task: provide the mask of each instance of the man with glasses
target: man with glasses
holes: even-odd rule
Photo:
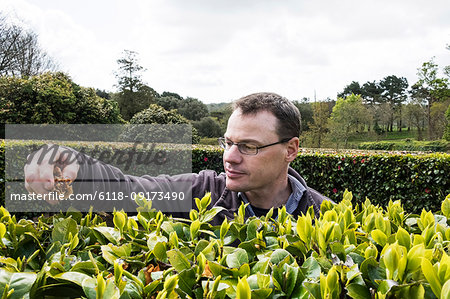
[[[157,185],[172,185],[188,177],[192,182],[192,198],[200,198],[207,192],[211,192],[211,208],[216,206],[226,208],[213,219],[212,224],[220,224],[225,217],[232,218],[243,202],[248,203],[245,217],[265,215],[271,208],[275,208],[273,217],[276,218],[277,207],[286,206],[287,212],[295,216],[306,212],[311,205],[314,209],[315,213],[319,214],[321,201],[329,199],[307,186],[303,178],[288,165],[297,157],[299,148],[300,114],[298,110],[289,100],[274,93],[255,93],[233,102],[233,111],[228,121],[227,129],[223,138],[219,138],[219,145],[224,149],[223,158],[224,173],[218,174],[211,170],[205,170],[195,174],[188,174],[170,177],[137,177],[125,175],[118,169],[106,164],[81,165],[76,163],[64,167],[65,176],[73,180],[87,172],[103,184],[94,185],[96,189],[101,188],[112,191],[127,190],[127,192],[151,190]],[[44,193],[52,188],[49,166],[31,163],[25,167],[26,189],[31,192]],[[47,182],[45,187],[42,182]]]
[[[272,207],[277,208],[285,205],[288,213],[296,215],[306,211],[312,205],[318,216],[321,202],[327,199],[316,191],[308,187],[302,177],[294,170],[288,166],[297,156],[299,148],[299,139],[301,124],[299,110],[288,100],[274,93],[258,93],[241,98],[233,103],[233,112],[229,119],[227,129],[223,138],[219,138],[219,143],[224,150],[223,160],[226,179],[226,186],[231,192],[235,208],[242,201],[249,204],[247,208],[248,215],[260,216],[266,214]]]

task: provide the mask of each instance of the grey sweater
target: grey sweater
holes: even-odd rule
[[[127,197],[118,204],[114,202],[116,209],[124,208],[128,211],[135,210],[135,202],[131,200],[131,194],[135,194],[138,192],[147,192],[155,190],[166,192],[171,192],[175,190],[179,190],[181,186],[192,186],[192,191],[191,198],[184,199],[189,202],[189,207],[195,208],[191,204],[193,198],[202,198],[206,192],[211,192],[211,201],[210,208],[215,207],[223,207],[226,209],[217,214],[210,224],[214,225],[220,225],[225,217],[232,219],[235,213],[237,213],[242,201],[237,192],[229,190],[226,186],[226,177],[225,173],[218,174],[214,171],[210,170],[204,170],[198,173],[194,173],[171,176],[164,175],[155,177],[145,175],[140,177],[125,174],[119,169],[108,164],[101,163],[88,164],[84,163],[80,165],[77,179],[74,183],[74,192],[83,193],[106,192],[115,193],[115,198],[119,193]],[[293,215],[296,216],[306,212],[310,206],[313,206],[315,214],[319,216],[320,206],[323,200],[331,200],[315,190],[308,187],[304,179],[294,169],[289,168],[289,174],[295,177],[306,189]],[[111,202],[102,201],[108,211],[112,211]],[[188,213],[177,213],[171,213],[179,217],[188,217]]]

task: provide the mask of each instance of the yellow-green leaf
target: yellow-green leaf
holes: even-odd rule
[[[431,263],[428,259],[424,258],[423,257],[421,264],[422,271],[426,279],[429,283],[434,294],[439,298],[441,294],[441,285],[437,276]]]
[[[97,287],[96,298],[98,299],[103,298],[103,294],[105,290],[106,286],[106,282],[101,274],[98,274],[97,277]]]
[[[364,255],[364,257],[367,259],[371,257],[375,258],[376,259],[378,255],[378,251],[376,247],[376,246],[371,243],[370,244],[365,250]]]
[[[450,280],[446,281],[442,288],[441,292],[441,296],[440,299],[450,299]]]
[[[385,246],[387,241],[387,237],[386,234],[379,229],[376,229],[371,232],[371,234],[372,238],[380,245],[384,247]]]
[[[249,285],[247,281],[247,277],[245,275],[242,279],[240,278],[239,277],[238,282],[236,290],[236,298],[239,299],[251,299],[251,290]]]
[[[407,258],[408,262],[407,264],[407,268],[408,272],[412,272],[418,269],[421,265],[422,260],[424,257],[425,253],[425,249],[424,244],[419,244],[414,246],[408,251]]]
[[[329,271],[326,278],[326,281],[328,289],[332,291],[333,290],[336,288],[339,282],[339,277],[335,267],[334,265]]]
[[[197,235],[198,232],[200,228],[201,222],[197,219],[191,223],[190,228],[191,239],[193,240]]]
[[[441,209],[442,213],[445,217],[450,218],[450,194],[448,194],[444,201],[443,201],[441,205]]]
[[[177,275],[172,275],[167,278],[164,283],[164,290],[166,290],[169,295],[176,287],[178,283],[178,279],[179,279]]]
[[[1,241],[1,240],[4,236],[6,232],[6,226],[2,223],[0,223],[0,243]]]
[[[207,192],[201,200],[200,203],[201,207],[201,211],[202,211],[206,210],[209,205],[211,202],[211,193]]]
[[[122,232],[124,227],[126,223],[126,218],[125,213],[121,212],[115,212],[114,214],[113,221],[114,225]]]
[[[389,279],[394,279],[394,273],[398,266],[399,261],[400,259],[400,255],[396,248],[395,247],[391,245],[384,253],[383,260],[386,267],[387,277]]]
[[[396,238],[399,244],[407,248],[407,250],[409,250],[411,246],[411,238],[409,234],[406,230],[401,227],[399,227],[396,236]]]

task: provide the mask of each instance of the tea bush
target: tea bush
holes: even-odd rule
[[[330,202],[322,203],[320,215],[315,215],[312,208],[306,214],[295,218],[287,214],[284,208],[279,209],[277,219],[271,219],[272,209],[266,216],[245,218],[243,204],[233,220],[226,220],[219,226],[212,226],[208,223],[221,208],[208,208],[211,201],[210,194],[196,200],[197,210],[191,210],[190,219],[175,219],[150,209],[146,200],[139,201],[140,206],[138,216],[130,216],[120,210],[113,213],[113,222],[109,227],[98,215],[73,212],[38,218],[34,221],[22,219],[18,220],[5,209],[0,207],[0,293],[3,298],[43,298],[47,296],[68,298],[280,298],[450,298],[450,259],[448,254],[450,237],[450,195],[442,202],[440,216],[424,210],[418,215],[408,214],[399,201],[390,201],[385,209],[366,200],[363,204],[353,204],[351,192],[345,192],[341,203],[334,205]]]
[[[356,203],[363,203],[366,197],[370,198],[375,204],[386,206],[389,200],[401,200],[407,211],[419,213],[424,208],[431,211],[439,211],[441,199],[450,193],[450,154],[379,153],[367,151],[336,152],[330,151],[312,151],[303,149],[291,166],[295,169],[304,177],[310,187],[314,188],[335,201],[339,201],[342,197],[345,189],[352,190]],[[204,169],[212,169],[220,173],[223,169],[222,157],[223,151],[214,146],[200,146],[196,145],[189,148],[178,146],[168,149],[171,159],[179,159],[186,155],[179,155],[180,151],[192,150],[192,172],[198,172]],[[23,167],[26,157],[32,150],[42,146],[45,142],[19,141],[9,141],[10,153],[14,153],[14,162],[8,174],[14,174],[8,179],[18,179],[23,178]],[[87,143],[73,142],[65,145],[90,153],[96,148],[100,151],[107,151],[113,153],[118,150],[126,150],[132,147],[132,144]],[[170,169],[165,164],[153,167],[154,173],[149,175],[166,174],[176,174],[178,169]],[[146,165],[136,165],[133,170],[134,174],[141,175],[148,174]],[[4,175],[4,141],[0,145],[0,169]],[[4,204],[4,193],[0,200]],[[5,177],[1,177],[0,182],[2,184]]]

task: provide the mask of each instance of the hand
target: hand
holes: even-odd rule
[[[62,172],[62,177],[69,179],[73,181],[76,179],[80,166],[76,158],[76,153],[68,148],[51,144],[47,144],[37,151],[31,154],[27,157],[27,162],[24,168],[25,180],[25,188],[31,193],[46,194],[54,190],[55,183],[54,174],[55,167],[58,166]]]

